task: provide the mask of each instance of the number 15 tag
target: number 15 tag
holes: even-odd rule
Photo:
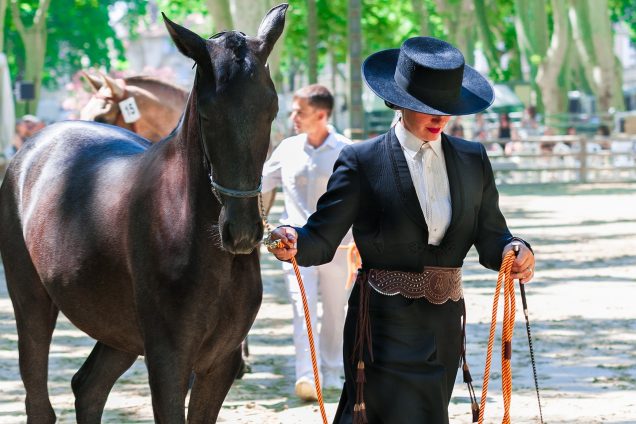
[[[125,123],[133,123],[141,118],[141,114],[138,108],[134,97],[130,97],[118,103]]]

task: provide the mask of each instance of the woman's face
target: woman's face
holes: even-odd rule
[[[402,121],[405,128],[418,138],[424,141],[433,141],[437,139],[448,123],[452,116],[444,115],[430,115],[421,113],[406,109],[402,109]]]

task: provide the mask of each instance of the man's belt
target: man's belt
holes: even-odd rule
[[[367,280],[370,286],[382,295],[394,295],[399,294],[408,298],[425,298],[433,304],[442,304],[449,300],[458,301],[463,297],[461,268],[427,266],[421,273],[415,272],[393,271],[377,269],[370,269],[367,273]]]

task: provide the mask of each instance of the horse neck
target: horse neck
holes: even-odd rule
[[[171,168],[178,169],[187,182],[186,189],[192,195],[207,202],[211,199],[216,204],[216,200],[213,196],[209,179],[209,170],[206,166],[207,162],[204,155],[199,118],[196,106],[196,93],[192,92],[187,102],[185,111],[177,127],[161,146],[165,153],[165,159]]]
[[[185,105],[186,97],[185,92],[175,87],[169,86],[159,81],[149,80],[142,80],[130,84],[127,88],[130,94],[134,96],[139,109],[141,113],[141,118],[137,121],[135,131],[146,138],[156,142],[170,133],[171,130],[175,128]]]

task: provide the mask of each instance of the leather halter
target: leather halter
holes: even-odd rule
[[[214,181],[212,163],[207,147],[203,139],[203,133],[200,115],[197,110],[197,118],[199,126],[199,130],[200,134],[199,139],[202,148],[204,165],[207,171],[211,186],[211,190],[214,195],[220,204],[223,205],[223,203],[221,195],[237,198],[247,198],[259,196],[262,190],[262,175],[257,188],[250,190],[237,190],[225,187]],[[195,77],[194,87],[196,87],[198,76],[198,72]]]

